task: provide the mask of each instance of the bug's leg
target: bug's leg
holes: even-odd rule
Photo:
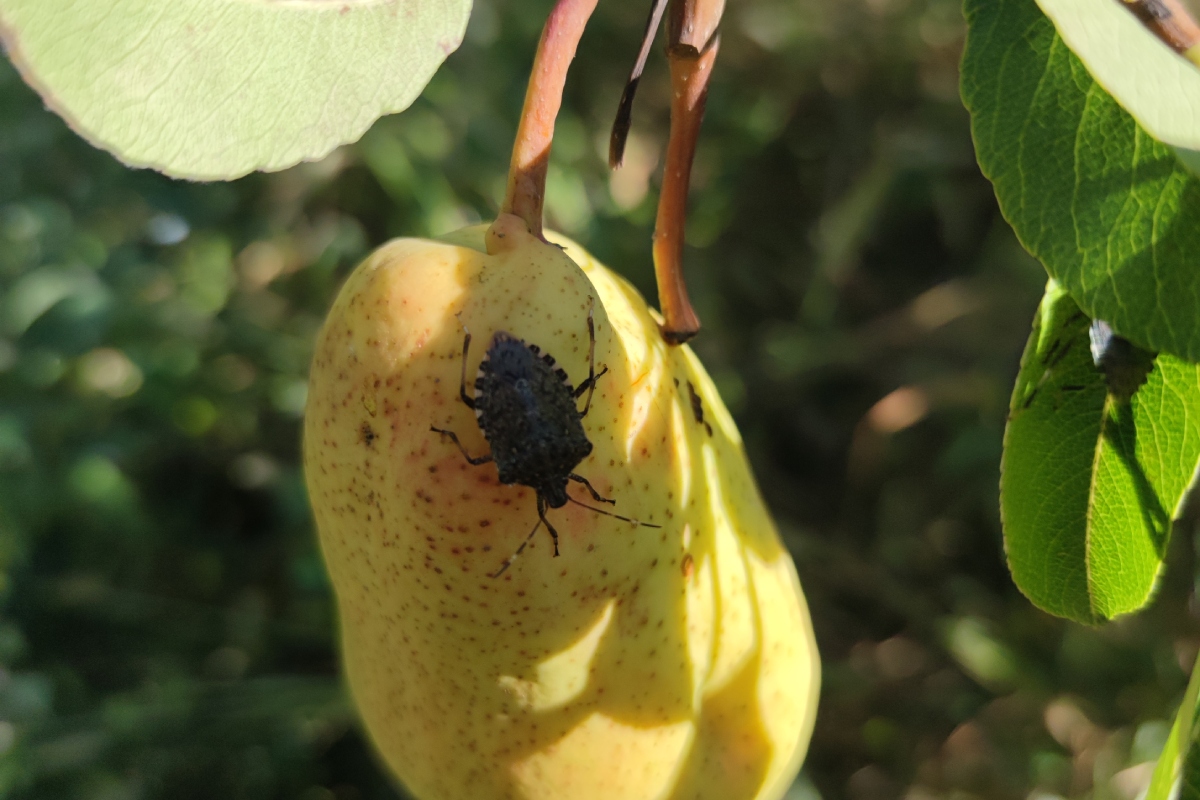
[[[588,379],[576,389],[575,394],[576,399],[586,391],[588,395],[585,405],[581,412],[581,416],[586,416],[589,410],[595,385],[599,378],[608,372],[607,366],[603,366],[599,373],[598,373]]]
[[[552,537],[554,546],[554,557],[559,557],[559,538],[556,530],[545,516],[546,502],[540,494],[538,496],[538,505],[539,521],[545,525]]]
[[[595,370],[595,337],[594,314],[594,300],[589,302],[589,308],[587,320],[589,335],[589,352],[588,356],[589,366],[589,375],[575,391],[574,396],[577,400],[586,390],[587,398],[584,408],[581,412],[581,416],[585,416],[589,412],[596,381],[608,371],[607,365],[597,374]]]
[[[470,408],[474,410],[476,406],[474,398],[469,396],[466,391],[466,381],[467,359],[470,342],[472,337],[470,332],[464,326],[465,334],[461,367],[460,386],[460,396],[462,401]]]
[[[477,457],[472,457],[461,443],[454,432],[447,430],[431,426],[431,431],[436,432],[445,436],[449,436],[468,462],[473,465],[481,465],[493,461],[493,455],[489,453],[485,455]]]
[[[489,577],[494,579],[499,577],[508,569],[529,543],[538,529],[541,525],[543,520],[539,513],[539,520],[516,551],[510,555],[496,572],[489,575]]]
[[[615,518],[639,526],[658,529],[663,526],[655,524],[640,521],[636,519],[612,513],[599,508],[592,507],[584,503],[579,502],[569,495],[567,495],[568,501],[599,514]]]
[[[605,498],[597,492],[588,480],[577,474],[572,473],[568,475],[569,479],[580,483],[584,485],[596,501],[603,502],[615,505],[616,503],[615,499]]]

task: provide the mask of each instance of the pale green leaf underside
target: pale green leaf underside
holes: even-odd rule
[[[1161,354],[1148,380],[1127,404],[1114,401],[1092,360],[1087,336],[1090,320],[1064,291],[1052,282],[1040,307],[1013,394],[1002,462],[1001,507],[1008,564],[1018,587],[1042,610],[1082,622],[1094,623],[1142,608],[1152,597],[1164,555],[1172,518],[1200,457],[1200,367]]]
[[[972,115],[972,128],[980,167],[992,181],[1003,212],[1025,246],[1071,294],[1089,316],[1107,320],[1117,332],[1149,350],[1200,362],[1200,274],[1195,260],[1200,247],[1200,179],[1184,166],[1174,149],[1152,138],[1095,82],[1033,0],[966,0],[964,8],[970,26],[962,70],[962,95]],[[1116,0],[1093,0],[1096,7],[1117,6]]]
[[[1117,0],[1037,0],[1039,6],[1053,22],[1062,39],[1087,67],[1091,75],[1151,135],[1163,142],[1188,149],[1200,149],[1200,69],[1157,39]]]
[[[337,146],[358,139],[377,117],[405,109],[418,95],[446,56],[461,43],[471,0],[66,0],[0,0],[0,30],[9,53],[27,81],[84,137],[134,166],[152,167],[173,176],[200,179],[230,179],[254,170],[276,170],[326,155]]]

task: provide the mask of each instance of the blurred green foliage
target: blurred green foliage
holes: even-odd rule
[[[318,163],[226,184],[191,184],[125,168],[78,139],[3,65],[0,77],[0,795],[17,798],[379,800],[404,796],[377,766],[339,683],[332,610],[299,473],[299,425],[312,337],[343,276],[372,248],[392,236],[438,234],[495,214],[532,53],[549,1],[480,0],[464,43],[409,112],[382,120],[359,142]],[[955,0],[746,0],[729,8],[696,171],[689,230],[688,275],[705,328],[695,344],[740,424],[761,483],[799,565],[826,665],[822,703],[807,769],[789,798],[1134,798],[1164,740],[1198,646],[1188,536],[1174,537],[1181,554],[1150,613],[1091,630],[1037,613],[1013,588],[1004,564],[997,513],[998,460],[1009,392],[1045,273],[1017,246],[976,166],[956,79],[964,26]],[[642,82],[625,169],[610,176],[604,165],[608,127],[644,21],[645,8],[602,2],[571,76],[550,171],[548,219],[654,296],[649,246],[669,89],[659,54]]]

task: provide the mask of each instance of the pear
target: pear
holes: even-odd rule
[[[504,215],[489,229],[469,228],[436,240],[401,238],[381,246],[348,277],[319,335],[312,368],[304,434],[304,472],[337,602],[345,676],[370,737],[392,771],[421,800],[742,800],[780,798],[792,782],[808,745],[815,714],[820,669],[809,615],[793,564],[758,493],[734,423],[692,350],[663,343],[658,319],[635,289],[567,239],[546,243],[515,216]],[[492,577],[539,522],[535,490],[499,482],[496,464],[471,465],[457,446],[430,426],[453,431],[471,456],[487,454],[490,445],[460,394],[464,329],[474,335],[466,369],[468,391],[493,333],[503,330],[553,356],[575,387],[588,376],[588,311],[593,313],[597,382],[583,426],[594,448],[574,470],[616,505],[600,504],[575,482],[570,490],[580,502],[645,523],[623,521],[574,503],[546,511],[560,537],[558,558],[543,527],[500,577]]]

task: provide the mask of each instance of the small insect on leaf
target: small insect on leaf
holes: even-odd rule
[[[1096,318],[1089,327],[1090,348],[1094,364],[1104,375],[1108,390],[1118,402],[1128,402],[1139,388],[1145,384],[1154,365],[1156,354],[1141,349],[1128,340],[1116,334],[1108,323]]]

